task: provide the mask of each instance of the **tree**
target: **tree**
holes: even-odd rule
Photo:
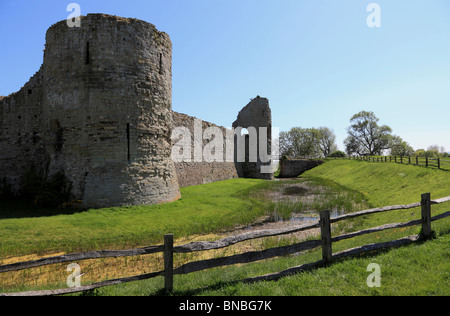
[[[347,129],[348,135],[349,135],[345,141],[346,149],[347,153],[362,155],[364,154],[373,155],[380,155],[384,149],[389,149],[391,144],[392,130],[389,126],[385,125],[379,126],[378,123],[379,120],[373,112],[362,111],[352,116],[354,117],[350,118],[351,126]]]
[[[324,157],[328,157],[331,153],[336,151],[337,150],[336,139],[336,135],[335,135],[333,130],[327,127],[321,127],[317,129],[319,134],[318,143],[319,148],[321,151]]]
[[[440,148],[439,145],[430,145],[432,146],[428,146],[427,151],[439,152]]]
[[[437,145],[433,145],[428,147],[427,146],[427,150],[423,149],[420,149],[416,150],[414,154],[417,156],[428,157],[436,157],[443,156],[445,157],[449,155],[445,152],[445,148],[444,147],[440,147]]]
[[[308,128],[294,127],[289,132],[280,132],[279,142],[280,152],[282,156],[284,155],[297,158],[304,157],[312,158],[321,157],[327,157],[332,152],[337,150],[337,146],[335,142],[336,138],[335,134],[331,129],[326,127],[314,128]]]
[[[414,149],[405,141],[400,137],[398,136],[392,136],[390,142],[391,143],[390,148],[390,155],[395,156],[409,156],[414,155]]]
[[[280,152],[282,156],[284,155],[297,158],[302,157],[316,157],[320,155],[320,149],[318,145],[319,136],[320,134],[318,130],[313,128],[308,128],[294,127],[289,132],[280,132]]]
[[[425,156],[428,157],[438,157],[439,155],[439,149],[440,149],[438,145],[433,145],[428,147],[426,153],[425,151]]]
[[[339,150],[335,151],[328,156],[329,157],[344,157],[346,156],[345,153]]]
[[[359,156],[365,155],[365,152],[363,147],[356,139],[356,138],[348,136],[344,141],[345,149],[346,152],[348,156],[351,156],[355,154]]]

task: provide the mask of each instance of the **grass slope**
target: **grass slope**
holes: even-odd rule
[[[292,256],[234,267],[212,269],[206,271],[175,277],[175,295],[215,295],[228,296],[255,295],[259,296],[272,295],[450,295],[450,270],[449,266],[450,250],[450,220],[446,219],[432,224],[438,238],[431,241],[340,260],[327,267],[310,271],[276,281],[245,284],[238,281],[245,278],[280,271],[291,267],[321,259],[321,250],[307,252],[299,256]],[[321,182],[331,181],[337,184],[362,193],[372,207],[416,202],[420,200],[420,193],[431,192],[434,199],[450,195],[450,178],[447,172],[411,166],[391,164],[373,164],[355,161],[329,161],[324,164],[305,173],[302,177]],[[349,225],[336,229],[333,235],[392,222],[402,222],[420,218],[420,208],[390,212],[366,216],[360,220],[350,221]],[[163,286],[162,278],[152,280],[127,284],[99,289],[91,294],[104,295],[159,295]],[[419,233],[419,226],[385,231],[380,233],[366,235],[332,244],[334,252],[364,244],[380,242]],[[381,288],[368,288],[366,281],[371,272],[366,269],[370,263],[378,263],[381,268]],[[431,207],[433,216],[448,210],[449,203]]]
[[[241,224],[249,223],[257,217],[262,215],[262,207],[260,202],[249,197],[249,192],[262,184],[263,180],[245,179],[234,179],[226,181],[190,187],[181,189],[182,198],[175,202],[162,205],[141,206],[94,209],[72,214],[52,215],[56,210],[40,210],[20,201],[12,203],[0,203],[0,260],[7,257],[31,254],[42,254],[54,252],[71,252],[106,249],[124,249],[161,243],[165,234],[174,233],[178,238],[195,234],[211,232]],[[37,213],[44,216],[35,217]]]
[[[419,202],[423,193],[431,193],[431,199],[437,199],[443,197],[450,196],[450,172],[441,170],[410,165],[390,163],[369,163],[364,161],[332,160],[303,174],[301,177],[327,179],[350,189],[362,193],[371,207],[378,207]],[[420,208],[410,210],[384,213],[370,217],[362,227],[376,226],[391,222],[407,221],[420,218]],[[432,217],[450,209],[449,202],[444,204],[432,206]],[[447,230],[446,220],[435,223],[434,228]]]
[[[332,160],[303,174],[302,177],[317,177],[331,180],[339,184],[360,192],[364,194],[373,206],[381,206],[416,202],[420,201],[421,194],[431,192],[431,198],[436,199],[441,197],[450,196],[450,172],[436,169],[401,164],[389,163],[369,163],[364,161]]]
[[[0,220],[1,252],[6,253],[26,252],[53,247],[56,251],[64,244],[66,249],[99,249],[106,245],[124,245],[161,240],[164,233],[170,231],[179,236],[212,231],[251,221],[267,211],[267,205],[249,193],[270,187],[273,183],[256,180],[236,179],[227,181],[182,189],[183,199],[170,204],[155,206],[90,210],[82,213],[34,218],[7,218]],[[438,238],[427,242],[339,261],[327,267],[284,278],[278,281],[243,284],[239,280],[252,276],[281,271],[290,267],[316,261],[321,258],[321,250],[307,252],[299,256],[290,256],[250,264],[220,268],[175,277],[175,295],[405,295],[450,295],[449,268],[450,222],[448,218],[431,224]],[[450,195],[450,178],[448,172],[412,166],[392,164],[376,164],[356,161],[332,160],[301,175],[307,180],[342,188],[359,196],[371,207],[419,202],[421,193],[431,192],[433,199]],[[344,225],[336,226],[333,235],[394,222],[404,222],[420,218],[420,208],[369,215],[349,221]],[[149,280],[98,289],[90,294],[105,295],[159,295],[163,286],[162,277]],[[334,252],[370,243],[380,242],[418,233],[421,228],[417,227],[390,230],[333,243]],[[365,271],[369,263],[378,263],[381,267],[381,288],[369,288],[365,282],[370,272]],[[449,210],[450,204],[432,205],[432,216]]]

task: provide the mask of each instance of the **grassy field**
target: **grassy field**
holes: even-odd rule
[[[237,267],[221,268],[175,277],[175,295],[217,295],[221,296],[308,295],[450,295],[450,233],[450,222],[448,218],[431,224],[438,238],[426,242],[389,250],[376,252],[336,262],[328,267],[314,270],[275,281],[246,284],[238,281],[245,278],[280,271],[290,267],[320,260],[321,250],[307,252],[300,256],[291,256]],[[450,178],[447,172],[411,166],[391,164],[372,164],[356,161],[331,161],[302,175],[302,178],[335,185],[350,192],[360,191],[371,207],[419,202],[421,193],[431,192],[433,199],[450,195]],[[370,215],[336,228],[333,235],[348,231],[371,227],[393,222],[404,222],[420,218],[420,208]],[[362,236],[332,244],[334,252],[365,244],[381,242],[419,233],[420,228],[416,227],[397,229]],[[161,279],[100,289],[93,294],[101,295],[158,295],[163,285]],[[381,287],[369,288],[366,282],[368,275],[367,268],[370,263],[378,263],[381,268]],[[444,204],[431,207],[433,216],[449,210],[450,205]]]
[[[250,192],[263,184],[261,180],[245,179],[232,179],[234,180],[189,187],[181,189],[182,198],[175,202],[162,205],[107,208],[101,209],[92,209],[71,214],[55,215],[59,210],[45,209],[36,209],[29,203],[21,201],[0,202],[0,260],[13,256],[62,252],[73,252],[106,249],[124,249],[161,243],[165,234],[172,233],[179,237],[212,232],[229,228],[239,224],[248,224],[264,212],[261,201],[250,198]]]
[[[167,205],[100,209],[71,214],[53,215],[54,210],[36,210],[41,216],[32,218],[30,209],[16,203],[11,207],[4,203],[0,223],[1,257],[6,262],[8,257],[38,253],[79,251],[109,248],[128,248],[160,243],[165,232],[173,232],[177,238],[188,237],[197,234],[214,234],[206,238],[215,239],[218,232],[242,224],[247,224],[264,215],[290,217],[289,208],[301,213],[311,206],[318,211],[327,208],[339,208],[347,212],[372,207],[419,202],[421,193],[431,192],[433,199],[450,195],[450,178],[448,172],[398,164],[376,164],[357,161],[333,160],[305,173],[298,181],[327,194],[308,202],[285,205],[285,201],[269,202],[267,196],[281,187],[281,181],[269,182],[257,180],[237,179],[182,189],[183,199]],[[319,260],[322,251],[311,251],[299,256],[290,256],[258,263],[216,269],[175,277],[175,295],[450,295],[449,241],[450,221],[447,219],[432,223],[438,238],[428,242],[340,261],[328,267],[285,278],[275,282],[261,282],[250,285],[237,282],[243,278],[279,271],[294,266]],[[394,222],[404,222],[420,218],[420,208],[376,214],[348,221],[335,227],[333,235]],[[99,289],[89,294],[104,295],[159,295],[162,287],[162,278]],[[419,226],[366,235],[332,244],[334,252],[369,243],[385,241],[418,233]],[[377,262],[382,268],[382,287],[370,288],[366,286],[367,264]],[[123,266],[137,265],[142,258],[130,260],[118,257],[117,264]],[[449,203],[431,207],[433,215],[448,211],[450,207]],[[52,288],[65,287],[64,283],[53,281],[38,288]],[[35,289],[29,285],[22,285],[14,289],[0,287],[0,291]],[[266,246],[273,246],[278,243],[286,243],[286,239],[272,239]],[[175,262],[192,259],[183,255],[175,255]],[[68,274],[61,265],[61,280]],[[112,263],[104,261],[99,265],[108,265]],[[241,251],[244,247],[230,251]],[[144,273],[136,270],[134,274]]]

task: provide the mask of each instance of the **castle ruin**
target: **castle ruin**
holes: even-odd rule
[[[183,126],[192,130],[195,118],[172,111],[172,44],[168,35],[157,30],[154,25],[140,20],[100,14],[89,14],[81,18],[81,27],[68,27],[65,20],[55,24],[47,30],[43,64],[37,73],[17,92],[5,97],[0,97],[0,180],[9,185],[14,193],[19,194],[22,178],[32,166],[47,178],[58,172],[62,172],[71,185],[72,198],[81,201],[84,207],[104,207],[128,205],[156,204],[174,201],[180,198],[180,187],[240,177],[272,178],[273,174],[261,174],[253,170],[262,164],[257,162],[250,166],[247,162],[226,161],[208,162],[174,162],[171,158],[172,143],[171,134],[174,127]],[[254,99],[241,112],[233,127],[265,126],[271,129],[271,115],[268,100],[260,97]],[[206,127],[215,125],[208,122],[201,122]]]

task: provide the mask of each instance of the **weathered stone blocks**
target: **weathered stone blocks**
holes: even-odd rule
[[[143,21],[99,14],[91,14],[81,18],[81,27],[68,27],[65,21],[58,22],[47,31],[43,66],[37,77],[39,82],[34,90],[35,102],[30,102],[38,117],[33,129],[24,124],[12,127],[23,139],[6,134],[5,128],[1,128],[6,142],[15,141],[9,148],[15,151],[1,156],[2,171],[14,157],[18,158],[14,163],[16,178],[20,176],[31,163],[46,169],[48,176],[62,170],[71,183],[74,199],[81,199],[84,205],[90,207],[161,203],[175,200],[180,197],[175,168],[170,157],[171,147],[170,135],[172,123],[171,98],[171,75],[172,45],[168,35],[157,30],[153,25]],[[7,119],[6,104],[14,103],[13,115],[23,115],[23,121],[32,120],[31,113],[22,112],[28,103],[14,97],[1,103],[2,122]],[[43,148],[45,157],[33,158],[34,146],[30,146],[30,157],[25,156],[19,157],[24,152],[21,142],[29,141],[31,130],[35,130],[41,141],[39,145]],[[29,87],[25,87],[17,96],[27,95]]]

